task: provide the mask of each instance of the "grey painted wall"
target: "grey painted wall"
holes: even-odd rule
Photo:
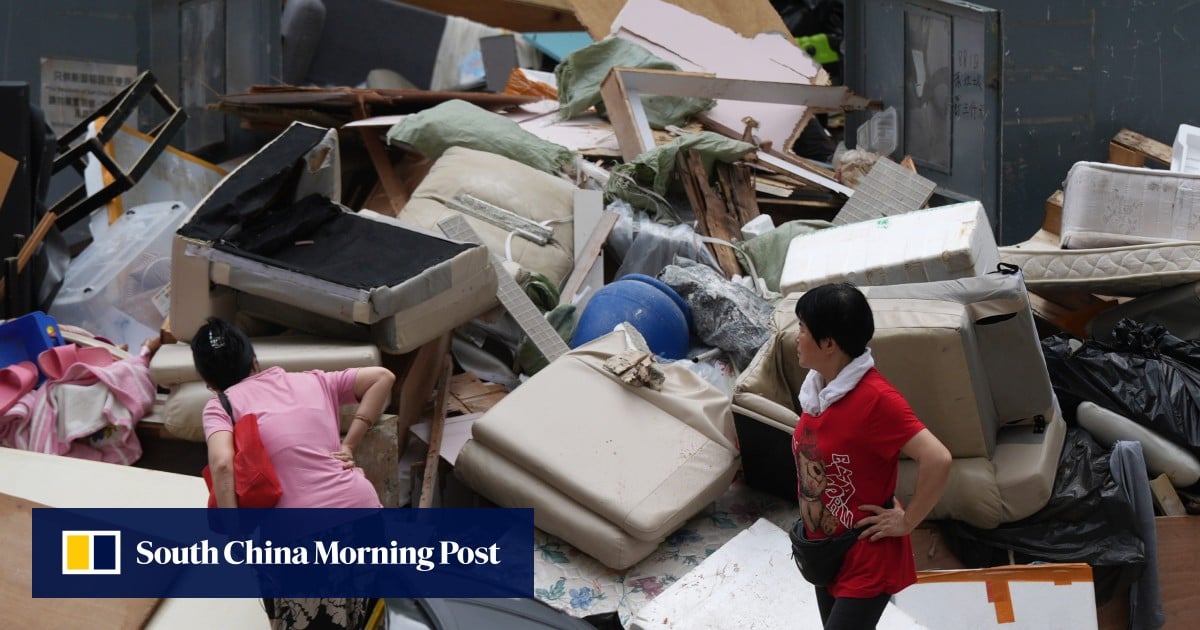
[[[991,0],[983,4],[999,10],[1002,52],[1000,101],[1002,109],[999,184],[1001,191],[996,228],[998,240],[1006,244],[1024,240],[1040,227],[1045,199],[1059,188],[1071,165],[1078,161],[1105,161],[1109,139],[1124,127],[1169,144],[1173,141],[1179,123],[1200,125],[1200,0],[1052,0],[1036,3],[1025,0]],[[852,66],[864,60],[851,22],[856,11],[885,0],[847,0],[847,82],[854,88]],[[873,42],[867,41],[863,50],[870,50]]]

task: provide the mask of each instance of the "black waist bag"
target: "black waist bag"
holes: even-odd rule
[[[791,528],[790,535],[794,560],[804,578],[813,585],[823,587],[833,582],[841,568],[845,555],[857,540],[862,531],[858,529],[850,529],[837,536],[810,540],[806,535],[803,518],[798,518]]]
[[[845,555],[867,528],[849,529],[836,536],[818,539],[809,539],[806,534],[803,518],[798,518],[791,528],[790,535],[793,553],[793,558],[803,577],[813,585],[823,587],[833,582],[841,568]],[[884,505],[884,509],[891,509],[895,503],[890,498]]]

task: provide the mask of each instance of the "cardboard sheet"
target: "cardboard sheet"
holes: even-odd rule
[[[17,160],[0,151],[0,204],[2,204],[7,194],[8,189],[19,164]]]
[[[768,0],[741,1],[736,3],[719,0],[668,0],[673,4],[718,23],[726,25],[743,36],[752,37],[760,33],[772,32],[787,33],[787,27]],[[609,34],[613,22],[628,0],[569,0],[576,17],[594,39],[601,39]]]
[[[32,599],[32,508],[47,506],[0,492],[0,552],[5,568],[0,574],[0,606],[3,610],[3,625],[12,628],[73,628],[102,627],[116,629],[140,629],[145,625],[162,600],[158,599]]]

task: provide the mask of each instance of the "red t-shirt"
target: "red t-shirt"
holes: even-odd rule
[[[876,369],[871,368],[855,388],[816,417],[803,412],[793,434],[792,447],[796,462],[801,513],[808,532],[814,538],[837,535],[872,513],[858,509],[862,504],[883,505],[895,494],[901,448],[925,427],[904,399]],[[878,541],[861,540],[852,546],[835,581],[827,588],[834,597],[870,598],[884,593],[895,594],[915,582],[916,576],[909,536],[884,538]]]

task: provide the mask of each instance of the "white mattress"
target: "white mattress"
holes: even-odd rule
[[[996,268],[1000,256],[982,204],[976,202],[968,202],[835,227],[796,237],[789,246],[780,281],[783,294],[806,290],[824,283],[846,281],[862,286],[873,286],[956,279],[981,275]]]
[[[999,248],[1000,257],[1003,262],[1016,265],[1022,269],[1029,289],[1059,289],[1082,290],[1103,295],[1124,296],[1137,296],[1161,289],[1200,280],[1200,242],[1177,242],[1106,248],[1071,250],[1059,249],[1055,235],[1040,230],[1032,239],[1018,245]]]
[[[1061,244],[1064,249],[1079,249],[1126,246],[1175,241],[1200,241],[1200,176],[1154,169],[1129,167],[1103,163],[1078,162],[1069,171],[1064,189],[1062,216]]]

